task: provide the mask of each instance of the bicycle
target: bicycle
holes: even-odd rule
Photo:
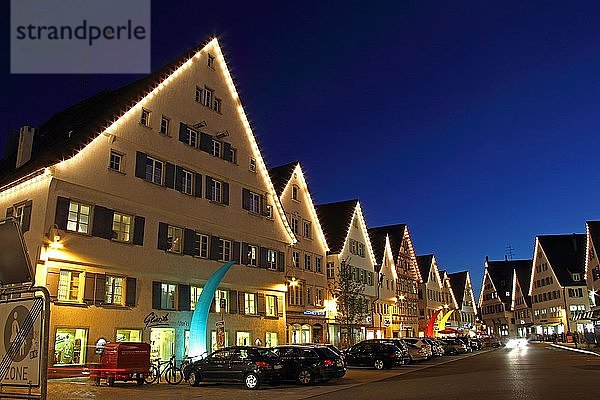
[[[163,361],[159,358],[155,359],[150,366],[149,372],[145,380],[146,384],[151,384],[157,381],[160,383],[162,376],[164,375],[166,382],[173,385],[179,384],[183,380],[183,376],[182,372],[180,368],[176,366],[175,356],[173,356],[167,361]]]

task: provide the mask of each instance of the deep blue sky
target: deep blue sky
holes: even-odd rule
[[[599,152],[600,66],[600,2],[501,1],[433,2],[418,0],[392,6],[369,1],[364,8],[346,3],[324,5],[282,2],[236,6],[230,2],[154,1],[152,12],[152,57],[154,69],[213,35],[218,36],[266,160],[271,167],[297,159],[302,160],[316,202],[328,202],[357,197],[362,201],[369,226],[408,222],[418,254],[434,252],[442,267],[452,271],[470,268],[478,297],[484,257],[503,258],[507,244],[513,245],[515,258],[531,257],[535,234],[584,232],[584,220],[600,218]],[[2,2],[2,58],[0,74],[2,134],[25,123],[37,125],[56,112],[106,87],[116,87],[139,77],[131,75],[82,76],[10,75],[8,49],[8,2]]]

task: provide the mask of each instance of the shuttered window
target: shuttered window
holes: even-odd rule
[[[71,200],[69,206],[69,210],[67,224],[67,230],[86,234],[89,233],[90,223],[91,206],[87,204],[81,203]]]
[[[105,304],[123,305],[123,287],[124,279],[121,277],[107,275],[106,280],[105,291],[106,289],[105,298]]]

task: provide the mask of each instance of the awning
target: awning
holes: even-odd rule
[[[446,329],[439,331],[438,330],[438,334],[458,334],[462,333],[458,330],[453,328],[446,328]]]

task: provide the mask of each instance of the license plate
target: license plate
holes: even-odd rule
[[[276,365],[274,365],[274,369],[282,369],[282,365],[278,364]]]

